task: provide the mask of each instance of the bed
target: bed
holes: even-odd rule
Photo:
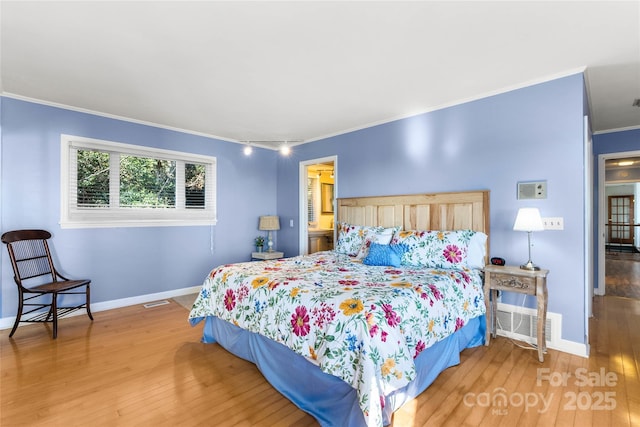
[[[204,322],[202,342],[219,344],[235,355],[255,363],[268,381],[301,409],[311,414],[324,426],[382,426],[391,423],[393,412],[426,389],[444,369],[459,363],[461,350],[484,344],[486,323],[481,268],[487,262],[489,225],[489,191],[464,192],[337,199],[337,240],[335,250],[277,260],[230,264],[214,268],[206,278],[189,316],[192,326]]]

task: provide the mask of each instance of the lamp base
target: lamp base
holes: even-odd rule
[[[526,264],[520,265],[520,268],[525,270],[536,271],[540,270],[540,267],[537,266],[532,263],[532,261],[528,261]]]

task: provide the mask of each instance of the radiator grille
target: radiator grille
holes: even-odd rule
[[[532,343],[537,342],[537,310],[524,308],[519,307],[507,304],[499,304],[496,315],[496,319],[497,323],[496,327],[498,335],[505,336]],[[548,312],[545,327],[545,335],[547,343],[555,343],[559,338],[559,330],[561,318],[560,314]]]

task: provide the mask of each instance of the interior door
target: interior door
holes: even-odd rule
[[[617,195],[608,197],[608,201],[609,217],[608,221],[609,231],[609,242],[617,244],[634,244],[634,200],[632,195]]]

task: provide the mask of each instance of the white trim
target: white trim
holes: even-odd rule
[[[173,160],[177,157],[183,160],[198,162],[215,162],[215,157],[178,151],[124,143],[85,137],[65,134],[61,134],[61,141],[65,141],[71,146],[79,146],[86,148],[100,150],[105,150],[134,155],[147,155],[151,157],[169,160]]]
[[[102,112],[73,106],[35,98],[20,95],[8,92],[2,92],[2,96],[22,101],[73,111],[132,123],[163,129],[204,137],[217,139],[223,141],[231,142],[246,145],[246,141],[240,141],[233,139],[205,133],[151,122],[126,117]],[[268,148],[273,150],[273,147],[260,146],[263,148]]]
[[[589,358],[590,348],[588,344],[579,343],[562,339],[561,339],[556,347],[549,347],[549,348],[582,357]]]
[[[307,142],[308,141],[298,139],[273,141],[269,140],[238,140],[202,132],[145,121],[83,108],[68,105],[29,97],[7,92],[0,92],[1,96],[22,101],[83,113],[101,117],[163,129],[223,141],[244,145],[248,144],[254,147],[266,149],[274,151],[279,151],[281,147],[275,147],[267,144],[275,142],[286,142],[291,147]]]
[[[595,295],[603,296],[605,293],[605,258],[606,246],[605,237],[606,229],[603,225],[605,221],[605,196],[606,192],[605,187],[605,158],[600,154],[597,159],[598,163],[598,208],[597,241],[597,259],[598,271],[597,286],[594,290]]]
[[[625,131],[636,130],[640,129],[640,126],[629,126],[627,127],[610,129],[597,131],[594,132],[594,135],[600,135],[604,134],[621,132]]]
[[[201,289],[201,285],[174,290],[125,298],[103,302],[93,303],[90,305],[92,313],[93,313],[147,303],[153,301],[196,293]],[[15,321],[15,316],[0,318],[0,330],[12,328],[13,324]],[[86,311],[82,309],[72,313],[65,317],[71,317],[75,316],[86,315]],[[26,325],[25,323],[21,323],[20,326]]]
[[[593,160],[592,139],[591,135],[589,117],[585,115],[583,121],[583,132],[584,144],[583,151],[584,171],[583,175],[584,185],[584,200],[585,204],[584,225],[584,236],[585,241],[584,248],[584,272],[585,294],[585,318],[584,322],[585,334],[585,343],[589,343],[589,318],[593,316],[593,308],[592,310],[594,292],[593,273],[593,192],[594,188],[593,183]]]
[[[66,229],[113,228],[123,227],[123,228],[140,227],[162,227],[185,226],[206,226],[215,225],[209,220],[186,219],[182,220],[164,220],[160,219],[156,220],[118,220],[110,219],[106,215],[102,221],[97,219],[92,221],[87,220],[79,221],[70,221],[68,220],[60,223],[61,228]]]
[[[217,221],[216,192],[216,177],[217,161],[216,157],[203,155],[122,143],[64,134],[61,134],[61,172],[60,191],[61,195],[60,216],[60,224],[62,228],[140,227],[157,226],[182,226],[215,225]],[[205,182],[205,209],[187,209],[177,204],[175,209],[147,209],[141,208],[117,209],[117,200],[111,200],[109,209],[79,209],[71,199],[70,185],[77,178],[72,166],[71,155],[76,152],[73,148],[82,148],[112,152],[112,163],[114,155],[125,154],[174,161],[179,165],[190,162],[204,164],[206,169]],[[117,182],[119,177],[115,176],[109,182],[115,186],[110,193],[113,195],[118,193]],[[184,201],[184,190],[181,197],[176,196],[176,202]],[[115,173],[113,167],[110,172]]]

